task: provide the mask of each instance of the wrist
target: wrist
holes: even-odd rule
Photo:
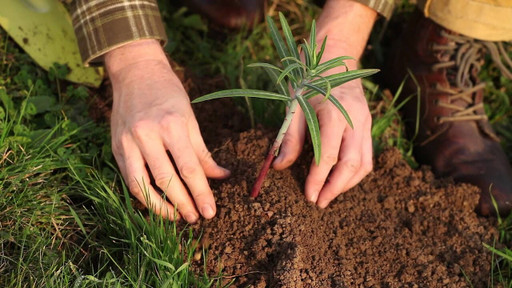
[[[105,56],[105,65],[114,90],[119,89],[130,83],[156,83],[160,81],[176,83],[174,84],[177,86],[182,84],[173,70],[159,42],[155,40],[150,39],[146,40],[139,40],[115,49],[109,52]]]
[[[132,42],[112,50],[105,55],[105,66],[111,78],[116,78],[117,75],[121,74],[130,67],[139,66],[143,67],[145,63],[162,63],[163,65],[170,66],[163,50],[159,42],[154,39],[145,39]]]
[[[317,24],[317,42],[320,46],[325,36],[328,36],[326,50],[327,54],[325,56],[324,61],[337,56],[352,56],[357,61],[351,60],[346,61],[350,70],[357,69],[357,62],[361,56],[364,50],[374,23],[377,17],[377,12],[365,5],[351,0],[329,0],[325,5],[319,18]]]

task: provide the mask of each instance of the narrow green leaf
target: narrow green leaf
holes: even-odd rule
[[[267,22],[269,26],[270,30],[271,37],[273,41],[279,56],[281,60],[282,59],[289,57],[294,57],[286,45],[273,20],[270,16],[267,16]],[[282,62],[286,69],[286,67],[293,63],[289,60],[286,60]],[[295,78],[297,78],[301,77],[301,74],[296,74],[301,72],[299,71],[294,71],[293,75],[294,74]],[[292,87],[295,88],[295,83],[292,83]]]
[[[291,99],[285,95],[280,94],[266,91],[262,90],[246,89],[231,89],[219,91],[202,96],[195,99],[190,103],[197,103],[209,100],[223,98],[244,97],[248,97],[266,99],[288,101]]]
[[[297,60],[296,58],[292,57],[287,57],[282,59],[281,60],[281,61],[285,61],[288,60],[296,63],[300,65],[304,70],[308,68],[301,60]]]
[[[300,45],[304,53],[305,58],[305,62],[306,66],[311,67],[312,60],[310,56],[311,52],[310,53],[311,48],[306,42]]]
[[[310,47],[311,45],[310,58],[314,61],[310,62],[313,64],[317,62],[316,47],[317,47],[316,40],[316,22],[317,21],[313,20],[311,26],[309,42]]]
[[[274,70],[278,70],[276,71],[282,72],[282,69],[274,65],[267,63],[263,63],[257,62],[259,63],[252,63],[248,65],[247,66],[247,67],[252,68],[258,67],[263,68],[268,68]]]
[[[349,56],[340,56],[342,57],[337,57],[324,62],[316,67],[312,72],[316,75],[319,75],[328,70],[341,66],[347,67],[347,66],[344,61],[347,60],[355,59]]]
[[[304,86],[317,92],[319,92],[314,95],[316,95],[321,94],[325,96],[327,94],[326,90],[323,89],[315,85],[309,84],[310,83],[305,83]],[[307,93],[306,94],[307,96]]]
[[[80,218],[74,209],[69,205],[68,206],[70,211],[77,224],[81,230],[83,234],[87,236],[88,234]]]
[[[318,165],[320,161],[321,151],[321,142],[319,124],[318,119],[314,110],[310,103],[302,96],[298,96],[297,99],[300,106],[304,113],[304,114],[310,134],[313,146],[315,161],[316,164]]]
[[[324,82],[326,85],[326,90],[323,89],[317,86],[309,84],[309,83],[304,85],[306,86],[313,89],[314,90],[321,93],[323,96],[324,94],[324,98],[322,101],[324,103],[331,94],[331,86],[329,82],[329,81],[326,80],[325,77],[320,76],[319,75],[320,79],[324,80]]]
[[[267,16],[267,21],[270,31],[271,37],[275,46],[279,56],[281,59],[287,57],[291,57],[294,55],[291,55],[287,47],[273,20],[270,16]]]
[[[337,87],[347,82],[352,80],[369,76],[379,72],[379,69],[362,69],[360,70],[353,70],[339,73],[326,76],[325,79],[330,82],[332,88]],[[321,79],[316,79],[310,83],[310,84],[326,89],[326,83]],[[308,99],[318,94],[319,93],[313,90],[311,90],[304,94],[304,98]]]
[[[323,99],[327,99],[326,98],[332,102],[342,114],[345,118],[350,127],[353,128],[353,123],[347,111],[335,97],[331,95],[328,95],[330,96]],[[305,84],[305,86],[313,90],[314,90],[320,94],[325,95],[323,96],[327,95],[327,91],[317,86],[309,84]]]
[[[323,55],[325,49],[327,38],[327,36],[325,36],[322,43],[321,48],[317,55],[317,62],[315,63],[315,67],[318,66],[321,61],[321,59]]]
[[[174,272],[173,276],[178,274],[180,272],[188,268],[190,264],[191,263],[187,262],[183,264]]]
[[[335,97],[331,95],[328,99],[335,105],[345,118],[350,127],[353,129],[353,123],[348,113],[344,107],[342,105]]]
[[[265,72],[268,74],[271,79],[272,83],[276,83],[276,87],[279,93],[286,96],[290,97],[290,92],[287,85],[284,82],[280,81],[279,82],[277,81],[278,77],[279,76],[275,70],[267,68],[264,67]]]
[[[508,261],[512,261],[512,256],[510,252],[512,252],[511,251],[507,249],[504,251],[499,250],[494,247],[491,246],[485,243],[481,243],[485,246],[484,247],[488,249],[492,252],[501,257],[502,257]]]
[[[151,256],[146,252],[144,252],[149,259],[150,259],[158,265],[160,265],[168,268],[174,271],[175,269],[174,265],[166,261],[161,260]]]
[[[299,69],[299,70],[303,67],[297,63],[292,63],[283,70],[279,76],[277,80],[277,83],[281,82],[284,78],[284,77],[288,76],[292,78],[293,82],[297,82],[294,76],[289,73],[292,73],[295,69]]]
[[[290,51],[293,56],[296,59],[300,61],[300,57],[295,40],[292,33],[287,21],[283,14],[279,11],[279,16],[282,28],[284,34]]]
[[[331,95],[331,85],[329,81],[324,78],[325,77],[320,76],[321,79],[324,79],[327,85],[326,93],[324,99],[321,101],[325,102]]]

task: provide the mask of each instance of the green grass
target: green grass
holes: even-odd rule
[[[163,220],[153,214],[136,209],[116,170],[112,167],[108,123],[93,123],[88,115],[87,102],[99,92],[82,86],[72,85],[58,79],[67,72],[65,67],[56,67],[55,71],[47,73],[38,68],[7,36],[4,31],[0,31],[0,40],[2,44],[0,51],[0,147],[0,287],[216,287],[220,286],[219,278],[191,272],[192,257],[198,248],[190,228],[177,229],[175,223]]]
[[[221,287],[218,275],[206,275],[201,271],[192,272],[190,264],[198,242],[193,235],[198,233],[187,228],[179,229],[171,222],[165,221],[149,212],[136,209],[113,164],[107,123],[93,123],[87,111],[89,100],[97,96],[100,91],[58,80],[66,71],[65,67],[58,67],[49,73],[42,70],[8,38],[4,31],[0,31],[0,287]],[[243,88],[268,89],[273,85],[261,70],[244,68],[255,61],[273,62],[277,59],[264,23],[251,30],[228,34],[209,28],[206,21],[196,15],[169,6],[171,1],[161,1],[170,41],[166,49],[175,61],[200,77],[220,77],[223,88]],[[399,147],[406,158],[411,156],[411,145],[403,136],[402,124],[398,112],[400,105],[396,91],[385,91],[368,78],[364,83],[374,121],[372,132],[376,152],[390,146]],[[482,70],[482,79],[489,83],[486,94],[487,110],[493,125],[504,140],[503,145],[509,156],[512,156],[511,109],[509,97],[512,93],[512,81],[502,78],[491,63]],[[494,285],[511,286],[512,252],[509,248],[512,237],[512,218],[506,218],[499,221],[500,238],[489,244],[496,263],[491,274]],[[318,15],[319,9],[300,0],[271,1],[274,17],[277,11],[285,11],[288,22],[297,24],[291,27],[298,40],[302,39],[313,18]],[[270,125],[280,123],[282,119],[269,119],[275,110],[285,112],[282,106],[268,107],[266,101],[246,102],[242,99],[238,108],[251,115],[255,124],[265,122]],[[379,20],[371,40],[373,50],[363,64],[370,68],[378,67],[382,62],[387,46],[378,44],[379,39],[388,41],[381,30],[394,24]],[[409,13],[412,6],[403,1],[397,13]]]

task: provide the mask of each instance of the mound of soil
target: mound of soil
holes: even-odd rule
[[[195,229],[203,232],[202,245],[208,248],[207,271],[211,276],[221,272],[227,283],[235,278],[234,287],[472,287],[487,287],[490,275],[491,254],[481,243],[492,243],[497,236],[492,220],[479,217],[473,212],[479,197],[478,189],[470,185],[454,183],[448,179],[438,181],[427,168],[412,170],[397,150],[391,149],[381,154],[376,161],[374,171],[357,186],[339,197],[327,209],[320,209],[305,200],[303,193],[304,183],[313,155],[304,156],[288,170],[280,171],[270,170],[260,195],[255,201],[248,196],[275,133],[260,129],[243,131],[239,116],[230,113],[229,102],[217,101],[195,107],[205,140],[211,149],[215,160],[232,170],[232,176],[226,180],[210,182],[219,206],[216,218],[195,225]],[[203,272],[202,260],[196,262],[198,272]]]
[[[478,188],[465,184],[455,184],[449,179],[436,179],[427,167],[412,170],[395,149],[387,150],[376,158],[374,171],[358,185],[332,202],[326,209],[320,209],[305,200],[303,193],[304,182],[312,159],[312,153],[307,153],[289,169],[282,171],[271,170],[257,199],[251,199],[248,194],[275,134],[262,129],[248,130],[248,119],[237,110],[230,100],[223,99],[193,105],[205,140],[217,162],[232,170],[232,176],[225,180],[210,181],[218,204],[216,218],[193,225],[194,230],[202,233],[202,246],[208,249],[206,272],[213,277],[221,271],[224,282],[234,281],[233,287],[488,287],[492,255],[481,243],[493,243],[497,236],[493,219],[480,218],[473,212],[479,196]],[[223,87],[223,79],[193,79],[179,73],[192,99]],[[197,258],[193,268],[199,273],[204,273],[203,260]],[[109,107],[111,100],[99,99]],[[99,116],[109,119],[108,112]],[[311,147],[306,147],[304,151],[312,151]]]

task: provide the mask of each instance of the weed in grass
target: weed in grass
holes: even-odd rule
[[[328,100],[339,109],[352,128],[352,123],[348,114],[343,106],[331,93],[331,89],[352,80],[371,75],[379,71],[375,69],[366,69],[342,72],[324,77],[321,74],[334,68],[347,65],[343,62],[352,57],[342,56],[320,63],[325,48],[327,37],[323,41],[319,51],[317,51],[315,22],[312,23],[309,42],[305,41],[301,44],[297,45],[287,21],[282,13],[279,13],[280,21],[286,41],[283,39],[271,17],[267,17],[267,21],[274,44],[284,66],[283,68],[267,63],[254,63],[248,67],[260,67],[264,69],[275,83],[279,93],[269,92],[264,90],[234,89],[215,92],[195,99],[192,103],[227,97],[249,97],[284,101],[287,105],[288,110],[282,125],[262,167],[251,192],[251,197],[257,197],[266,175],[273,160],[277,155],[283,139],[287,131],[297,107],[301,108],[304,113],[312,141],[316,164],[319,165],[321,150],[319,124],[316,114],[308,99],[320,94],[324,96],[324,101]],[[305,57],[303,61],[300,55],[301,51]],[[292,87],[292,92],[288,91],[288,87]]]

